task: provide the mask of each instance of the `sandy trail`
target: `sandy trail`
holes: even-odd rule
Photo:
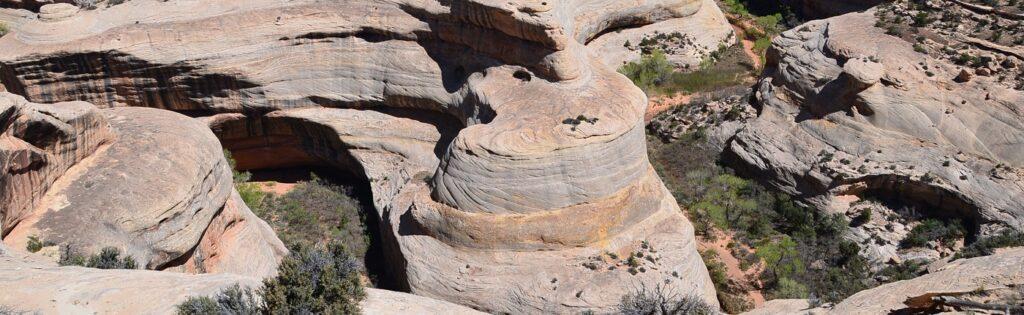
[[[726,275],[731,279],[737,280],[740,282],[751,282],[747,279],[757,279],[761,269],[760,264],[750,267],[747,271],[743,271],[740,267],[740,260],[734,256],[728,248],[728,244],[733,241],[732,233],[723,233],[715,230],[716,236],[716,240],[712,242],[698,237],[699,247],[703,250],[712,250],[716,252],[719,261],[725,265],[726,269]],[[754,304],[755,309],[763,306],[765,302],[764,294],[759,290],[746,291],[747,298]],[[756,288],[761,286],[760,282],[755,280],[751,285]],[[737,246],[746,246],[741,244],[737,243]],[[746,249],[752,252],[751,248]]]

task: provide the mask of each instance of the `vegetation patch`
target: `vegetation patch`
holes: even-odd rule
[[[629,63],[620,68],[619,72],[630,78],[633,82],[650,96],[657,95],[672,95],[678,93],[690,93],[711,91],[742,84],[746,79],[754,76],[752,65],[743,63],[745,58],[741,48],[737,46],[729,47],[723,46],[702,61],[700,68],[693,71],[681,71],[673,66],[661,50],[655,50],[648,54],[644,54],[639,61]]]
[[[809,298],[824,302],[838,301],[856,292],[886,282],[875,280],[886,278],[872,271],[867,260],[859,254],[860,246],[843,238],[850,224],[842,214],[826,215],[799,205],[787,195],[774,192],[753,181],[738,176],[731,170],[717,163],[718,152],[706,144],[703,134],[697,131],[676,141],[665,143],[654,137],[649,138],[648,145],[651,162],[695,227],[698,236],[705,239],[714,238],[715,230],[731,231],[736,241],[754,249],[754,256],[765,264],[760,279],[767,298]],[[708,265],[714,279],[714,263]]]
[[[358,200],[354,198],[352,189],[335,184],[311,174],[311,180],[300,182],[289,192],[279,197],[263,191],[257,183],[250,183],[251,173],[235,171],[233,175],[236,187],[242,199],[257,216],[269,223],[285,244],[289,246],[299,244],[307,246],[334,240],[344,243],[351,254],[362,260],[365,256],[370,242],[370,236],[366,226],[366,217]],[[226,150],[225,155],[234,170],[235,163]]]
[[[708,315],[713,314],[717,314],[717,308],[709,305],[701,298],[697,296],[683,295],[661,286],[650,289],[643,286],[638,289],[630,293],[623,297],[618,306],[619,314],[630,315],[673,314]]]
[[[71,245],[66,245],[62,247],[59,263],[62,266],[70,266],[70,265],[101,269],[138,269],[136,261],[130,256],[126,255],[122,258],[120,249],[113,247],[104,247],[99,253],[87,256],[80,254]]]
[[[990,255],[994,254],[995,249],[1002,248],[1024,246],[1024,233],[1019,232],[1007,229],[996,235],[980,239],[963,248],[961,251],[954,255],[953,259],[970,258]]]
[[[965,237],[967,231],[959,220],[951,220],[947,222],[932,218],[927,218],[913,228],[907,236],[900,243],[901,248],[923,247],[933,240],[939,242],[941,246],[951,247],[954,242]]]
[[[292,247],[289,255],[282,261],[276,277],[264,280],[263,287],[257,290],[243,289],[236,285],[213,297],[192,297],[177,306],[178,314],[188,315],[197,314],[356,314],[360,312],[358,303],[365,297],[365,292],[359,278],[360,267],[358,262],[340,242],[331,242],[326,244],[312,247],[299,244]]]

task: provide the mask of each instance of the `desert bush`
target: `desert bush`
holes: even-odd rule
[[[929,241],[936,240],[944,245],[948,245],[958,239],[963,238],[966,234],[966,230],[959,220],[953,220],[946,222],[932,218],[923,220],[919,225],[914,227],[906,237],[900,243],[901,248],[909,248],[926,246]]]
[[[651,54],[642,56],[640,62],[632,62],[625,65],[618,71],[631,79],[636,85],[645,91],[652,91],[669,80],[672,74],[675,70],[662,51],[656,50]]]
[[[44,247],[56,245],[52,242],[48,241],[41,241],[38,237],[34,236],[29,236],[28,241],[26,246],[26,250],[32,253],[35,253],[39,251]]]
[[[327,245],[312,247],[300,245],[294,246],[289,256],[284,259],[279,268],[278,276],[264,281],[264,288],[261,292],[266,305],[266,311],[272,314],[353,314],[359,312],[358,303],[364,298],[365,294],[359,279],[359,264],[340,243],[333,242]]]
[[[781,278],[774,289],[768,294],[774,299],[804,299],[808,298],[809,294],[808,288],[804,285],[794,280],[787,278]]]
[[[176,313],[179,315],[199,315],[222,314],[219,306],[216,300],[210,297],[202,296],[191,297],[176,306]]]
[[[8,27],[5,23],[1,22],[0,23],[0,37],[2,37],[8,33],[10,31]]]
[[[301,243],[305,245],[315,244],[328,240],[334,240],[346,244],[349,251],[360,259],[364,257],[370,241],[365,222],[366,218],[359,202],[353,197],[350,189],[313,176],[312,180],[298,183],[294,189],[280,197],[266,196],[260,204],[258,214],[272,225],[286,244]]]
[[[701,298],[697,296],[681,295],[671,290],[659,285],[653,289],[642,287],[628,294],[621,299],[618,309],[620,314],[629,315],[646,315],[691,314],[695,315],[716,314],[717,309],[709,305]]]
[[[244,288],[237,284],[223,291],[214,297],[198,296],[200,297],[191,297],[177,306],[177,314],[182,315],[227,314],[236,315],[260,314],[264,312],[264,307],[261,302],[258,292],[248,288]]]
[[[258,183],[250,183],[251,173],[235,171],[236,163],[229,151],[225,150],[224,155],[233,171],[233,180],[242,200],[258,216],[270,224],[284,243],[290,245],[301,243],[307,246],[331,240],[336,240],[346,245],[350,252],[360,258],[364,257],[370,242],[369,233],[366,227],[366,214],[362,211],[362,207],[350,188],[334,184],[311,173],[311,180],[300,182],[290,191],[279,198],[261,190]]]
[[[1007,229],[996,235],[980,239],[965,247],[954,256],[954,259],[970,258],[989,255],[993,254],[995,249],[1000,248],[1024,246],[1024,233],[1019,232]]]
[[[74,265],[100,269],[138,269],[136,261],[130,256],[121,257],[121,250],[115,247],[105,247],[98,253],[87,257],[78,253],[71,245],[64,245],[61,250],[61,255],[58,263],[63,266]]]

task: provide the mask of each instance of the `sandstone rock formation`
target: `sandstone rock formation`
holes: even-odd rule
[[[960,71],[946,60],[936,59],[914,51],[911,44],[874,26],[874,15],[868,11],[808,23],[787,32],[775,39],[769,52],[765,78],[759,84],[756,94],[760,114],[733,138],[729,152],[735,164],[786,192],[803,197],[820,209],[842,213],[853,203],[865,198],[895,199],[903,203],[923,205],[940,210],[927,216],[962,218],[972,231],[985,235],[1004,228],[1024,229],[1024,184],[1021,177],[1024,160],[1024,120],[1022,116],[1024,93],[995,83],[994,78],[977,78],[969,82],[958,83],[953,80]]]
[[[2,92],[0,96],[0,108],[4,108],[0,154],[0,163],[6,171],[0,174],[4,188],[0,200],[4,242],[14,248],[25,248],[30,237],[54,244],[68,246],[84,254],[94,253],[107,246],[117,247],[148,269],[182,269],[197,272],[231,272],[260,277],[275,274],[278,261],[286,251],[269,226],[254,216],[234,192],[230,173],[215,136],[201,123],[182,115],[167,111],[143,108],[98,109],[85,102],[58,103],[46,105],[30,103],[18,96]]]
[[[955,261],[934,272],[913,279],[891,283],[857,293],[834,306],[829,312],[836,314],[879,314],[893,312],[906,312],[911,313],[930,308],[933,304],[931,300],[932,296],[962,296],[974,294],[988,294],[995,295],[1004,290],[1018,288],[1024,284],[1024,248],[1006,249],[994,255]]]
[[[684,294],[696,294],[716,304],[714,289],[695,248],[692,229],[647,161],[642,118],[646,104],[645,95],[583,44],[606,31],[718,12],[699,0],[648,0],[632,2],[593,0],[561,1],[321,1],[220,0],[210,2],[136,0],[113,7],[81,12],[65,20],[31,20],[18,22],[14,35],[0,38],[0,81],[10,91],[37,102],[85,100],[104,108],[135,106],[162,108],[202,118],[235,154],[242,169],[321,163],[364,175],[370,183],[392,269],[400,283],[416,294],[447,300],[486,311],[511,313],[611,311],[622,295],[639,286],[669,285]],[[110,109],[113,134],[153,116],[178,121],[152,110]],[[135,249],[152,266],[164,266],[185,247],[171,244],[153,254]],[[212,178],[191,183],[226,201],[230,191],[217,186],[224,174],[214,172]],[[652,258],[631,269],[623,260],[640,251]],[[210,218],[213,213],[195,210],[214,227],[229,226]],[[206,132],[181,133],[183,142]],[[585,123],[569,124],[574,117],[584,117]]]
[[[667,59],[678,67],[686,69],[697,69],[705,56],[723,46],[732,46],[737,40],[733,29],[720,9],[713,0],[703,0],[700,9],[694,15],[681,18],[676,18],[637,27],[611,30],[587,41],[587,47],[599,52],[598,57],[610,67],[616,69],[629,62],[639,60],[645,47],[661,50],[666,53]],[[642,45],[646,41],[649,45]]]

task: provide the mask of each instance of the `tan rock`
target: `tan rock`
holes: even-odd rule
[[[39,13],[39,20],[46,22],[53,22],[65,20],[73,16],[79,12],[79,8],[73,4],[65,3],[57,3],[55,4],[49,4],[41,6]]]
[[[622,296],[638,285],[670,285],[682,294],[695,294],[717,304],[710,279],[695,249],[692,228],[651,168],[644,145],[643,114],[647,104],[644,94],[583,44],[610,28],[639,26],[694,15],[706,2],[690,0],[507,2],[477,0],[429,2],[220,0],[216,1],[136,2],[82,13],[59,29],[32,20],[17,24],[19,36],[0,38],[0,62],[11,75],[0,76],[8,89],[38,101],[84,99],[103,107],[142,106],[169,109],[203,117],[230,149],[253,154],[235,154],[243,168],[315,163],[350,170],[368,178],[381,224],[385,249],[400,283],[416,294],[443,299],[486,311],[514,313],[612,311]],[[608,251],[624,257],[644,249],[645,241],[660,257],[632,275],[626,268],[591,270],[583,265]],[[169,239],[184,241],[166,246],[166,256],[142,253],[147,263],[159,265],[198,242],[201,250],[217,243],[202,240],[188,222],[167,221],[188,226]],[[223,190],[218,169],[207,179],[171,181],[217,200],[229,200],[230,189]],[[187,123],[153,113],[167,123],[188,126],[176,141],[199,141],[186,146],[164,139],[178,151],[206,150],[207,139]],[[203,204],[190,214],[218,230],[222,225]],[[220,162],[200,153],[195,164],[203,167]],[[576,125],[565,122],[581,116],[588,122]],[[155,168],[177,160],[151,162]],[[140,220],[141,226],[155,226],[152,220]],[[140,114],[131,120],[151,122]],[[127,116],[132,110],[116,109]]]
[[[3,173],[10,195],[1,200],[6,231],[2,241],[14,248],[24,249],[29,237],[61,245],[69,245],[82,254],[95,253],[108,246],[117,247],[147,269],[174,269],[198,272],[231,272],[260,277],[274,274],[279,260],[287,251],[267,225],[257,218],[239,200],[232,186],[231,175],[216,138],[203,124],[180,114],[156,109],[126,108],[99,110],[86,103],[32,104],[10,94],[0,95],[12,107],[6,107],[3,143],[6,169],[12,171]]]
[[[830,312],[834,314],[877,314],[904,311],[915,311],[910,307],[916,305],[918,299],[930,300],[930,296],[947,295],[959,295],[974,292],[981,292],[1009,287],[1021,286],[1024,282],[1024,247],[1000,252],[990,256],[958,260],[946,265],[939,270],[913,279],[896,282],[859,292],[835,305]]]
[[[846,197],[869,197],[877,191],[910,203],[921,203],[978,224],[983,235],[1008,227],[1024,230],[1024,191],[1020,190],[1021,182],[988,175],[999,163],[1015,170],[1024,165],[1024,119],[1021,115],[1024,93],[999,87],[988,78],[979,77],[960,85],[951,82],[959,68],[945,60],[929,59],[923,62],[910,44],[873,26],[875,19],[871,12],[846,15],[807,23],[775,38],[768,53],[767,72],[757,88],[761,114],[734,137],[729,149],[743,168],[749,169],[784,191],[809,197],[808,201],[822,209],[834,209],[833,202]],[[871,66],[864,58],[878,60],[879,66]],[[881,79],[869,88],[859,90],[877,78]],[[829,162],[822,156],[834,156]]]

